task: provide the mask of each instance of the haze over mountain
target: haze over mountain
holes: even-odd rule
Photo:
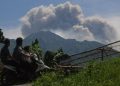
[[[83,41],[79,42],[81,41],[77,41],[74,39],[65,39],[49,31],[39,31],[41,32],[34,33],[26,37],[23,42],[23,46],[30,45],[32,42],[33,41],[37,38],[40,44],[40,45],[44,52],[48,50],[53,51],[55,51],[59,49],[60,48],[62,48],[63,49],[65,53],[72,54],[74,54],[82,52],[88,50],[93,49],[97,47],[102,46],[103,44],[93,41]],[[13,39],[11,39],[11,43],[10,50],[12,52],[15,46],[15,40]],[[2,45],[1,46],[2,48]]]
[[[60,48],[62,48],[64,51],[65,52],[69,54],[73,54],[82,52],[88,50],[98,47],[103,45],[103,44],[93,41],[84,41],[80,42],[75,40],[76,39],[65,39],[49,31],[41,31],[30,35],[24,39],[24,45],[32,44],[30,43],[35,40],[37,38],[39,41],[41,48],[45,51],[49,50],[54,51],[55,51]]]

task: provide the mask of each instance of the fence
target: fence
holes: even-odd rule
[[[70,56],[70,59],[69,59],[62,61],[61,60],[61,65],[66,65],[77,66],[78,64],[78,66],[86,63],[87,62],[91,61],[92,60],[100,60],[104,61],[102,60],[110,58],[119,57],[120,55],[120,41],[117,41],[103,46],[101,47],[99,47],[95,49],[80,53],[76,54]]]

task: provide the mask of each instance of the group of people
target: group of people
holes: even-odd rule
[[[19,38],[16,39],[16,45],[14,49],[13,53],[11,56],[9,49],[10,44],[10,40],[9,39],[5,39],[3,43],[4,43],[3,49],[2,47],[0,54],[1,60],[1,62],[5,65],[11,65],[15,67],[18,72],[20,69],[24,69],[26,71],[32,71],[30,72],[34,71],[33,72],[36,70],[37,66],[34,61],[35,57],[34,59],[34,53],[33,55],[30,51],[30,46],[27,46],[23,48],[22,46],[23,42],[23,39],[19,37]]]

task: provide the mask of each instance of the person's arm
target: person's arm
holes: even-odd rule
[[[12,55],[10,53],[8,49],[7,48],[8,59],[12,59]]]
[[[21,48],[20,47],[19,51],[23,57],[30,57],[30,55],[25,53],[25,51]]]

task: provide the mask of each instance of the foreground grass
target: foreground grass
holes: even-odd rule
[[[56,73],[54,72],[48,73],[44,75],[38,79],[34,82],[33,81],[33,86],[120,86],[120,58],[116,58],[118,59],[113,59],[101,62],[90,62],[90,64],[84,69],[82,69],[79,73],[68,75],[70,76],[62,76],[64,75],[60,73]]]

